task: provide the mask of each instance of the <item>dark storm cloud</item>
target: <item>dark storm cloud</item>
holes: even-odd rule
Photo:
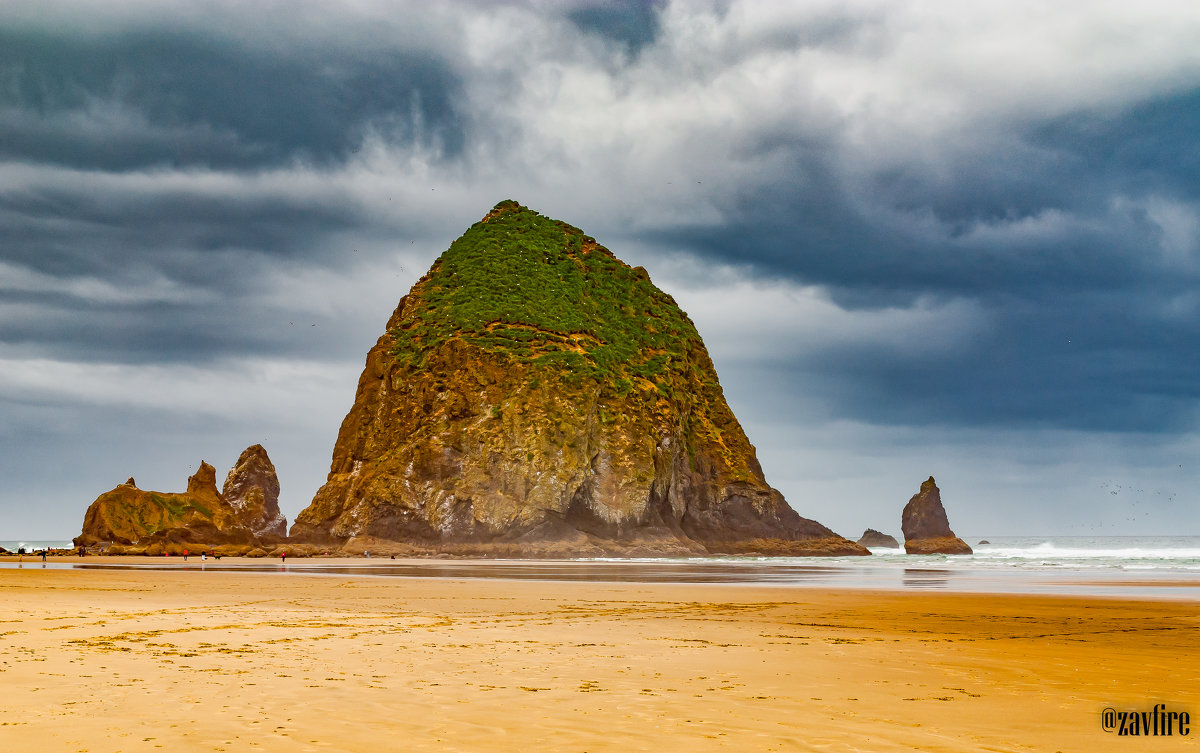
[[[995,150],[981,137],[978,152],[954,155],[949,171],[914,162],[851,181],[836,165],[844,150],[834,141],[817,151],[797,142],[789,156],[794,182],[755,187],[726,206],[728,220],[721,227],[662,232],[659,241],[749,270],[764,279],[783,278],[827,288],[833,301],[850,310],[909,306],[920,300],[972,300],[987,314],[988,326],[953,349],[930,359],[920,348],[881,351],[873,344],[826,347],[788,363],[796,382],[825,395],[843,416],[895,424],[1038,425],[1101,431],[1185,431],[1195,423],[1200,325],[1195,294],[1200,287],[1197,189],[1200,185],[1200,95],[1192,91],[1113,112],[1090,111],[1026,125],[1017,141]],[[1181,228],[1172,230],[1170,211],[1180,216]],[[1168,217],[1155,217],[1156,206],[1166,204]]]
[[[197,31],[144,30],[97,37],[12,29],[0,31],[0,157],[105,170],[125,170],[150,166],[257,167],[298,159],[324,164],[340,161],[359,148],[371,129],[397,142],[422,140],[450,158],[459,153],[464,144],[466,124],[459,110],[462,81],[441,59],[397,49],[356,52],[355,47],[308,49],[280,54],[278,47],[262,49]]]
[[[618,4],[598,2],[587,3],[567,11],[566,17],[584,32],[595,34],[622,44],[633,54],[653,43],[659,30],[658,13],[666,0],[634,0]]]
[[[1025,311],[1006,310],[994,316],[990,329],[964,346],[934,359],[886,351],[827,350],[776,369],[783,373],[810,375],[814,395],[822,395],[837,405],[837,413],[860,420],[900,425],[1017,426],[1059,428],[1088,431],[1177,432],[1190,430],[1197,418],[1194,407],[1200,392],[1194,378],[1200,363],[1195,354],[1200,346],[1200,332],[1194,325],[1167,327],[1155,322],[1131,321],[1122,312],[1073,299],[1057,305],[1044,303]]]
[[[297,257],[314,256],[312,238],[322,232],[353,227],[358,214],[353,207],[280,196],[253,197],[206,195],[195,192],[163,192],[159,195],[147,195],[142,192],[122,194],[118,189],[102,195],[64,186],[12,194],[0,191],[0,215],[6,220],[0,227],[0,241],[6,246],[5,257],[50,274],[115,273],[124,268],[151,264],[186,282],[203,283],[206,276],[215,275],[226,280],[228,271],[221,268],[220,252],[232,249]],[[88,239],[81,249],[80,238]]]
[[[178,300],[127,304],[94,303],[71,296],[40,293],[8,296],[7,314],[0,322],[0,344],[25,348],[45,356],[114,363],[206,363],[225,356],[253,353],[263,358],[291,355],[309,350],[324,360],[358,355],[340,344],[342,338],[314,330],[314,323],[326,328],[328,321],[324,316],[270,315],[250,296],[225,295],[189,305]]]
[[[431,160],[454,160],[465,144],[467,123],[460,110],[463,81],[443,59],[426,51],[346,40],[286,44],[264,33],[261,45],[203,26],[140,23],[108,33],[48,24],[16,24],[0,29],[0,161],[9,162],[0,181],[0,260],[11,271],[0,282],[0,345],[50,357],[132,363],[205,361],[226,355],[298,353],[342,358],[346,339],[314,326],[327,324],[325,314],[303,315],[303,331],[294,325],[303,308],[321,301],[264,301],[277,271],[344,267],[346,259],[334,237],[370,226],[357,201],[321,185],[320,175],[354,160],[368,140],[419,150]],[[312,184],[298,192],[291,184]]]
[[[967,295],[983,297],[1046,295],[1062,289],[1124,289],[1131,285],[1164,282],[1178,288],[1185,283],[1144,251],[1157,243],[1158,229],[1137,213],[1109,212],[1094,216],[1063,215],[1049,217],[1051,223],[1063,222],[1074,226],[1050,233],[1050,237],[1024,235],[1017,225],[1023,220],[1038,221],[1038,213],[1006,216],[997,223],[1012,230],[993,239],[936,220],[936,205],[916,207],[870,206],[820,182],[798,189],[787,185],[758,190],[720,227],[650,233],[663,244],[683,246],[722,261],[747,266],[758,273],[829,286],[836,299],[851,308],[888,306],[924,295]],[[971,192],[969,179],[961,190]],[[971,225],[987,221],[978,217]]]
[[[1087,188],[1118,189],[1133,193],[1164,192],[1194,200],[1200,198],[1200,102],[1200,89],[1192,90],[1142,103],[1124,112],[1085,112],[1055,119],[1030,130],[1029,141],[1036,146],[1062,156],[1056,163],[1059,178],[1055,184],[1077,184],[1076,192],[1089,195]],[[1093,183],[1078,183],[1089,179]]]
[[[360,220],[356,210],[343,204],[283,195],[248,195],[170,188],[155,191],[153,175],[144,186],[88,186],[90,175],[62,175],[35,189],[0,191],[0,259],[12,270],[0,280],[0,298],[6,313],[0,320],[0,345],[17,346],[54,357],[127,362],[208,360],[218,356],[254,352],[266,356],[302,349],[314,340],[310,325],[324,320],[321,314],[306,315],[304,334],[288,325],[310,301],[298,300],[282,309],[266,300],[275,267],[323,268],[346,263],[329,234],[355,227]],[[345,355],[332,331],[323,351],[330,357]]]
[[[816,148],[795,142],[780,158],[789,160],[791,180],[750,188],[734,200],[722,227],[661,232],[662,242],[682,244],[718,258],[830,286],[850,297],[859,289],[906,294],[1041,295],[1067,288],[1124,289],[1152,282],[1177,287],[1193,282],[1191,274],[1183,278],[1156,253],[1162,231],[1139,207],[1113,204],[1153,196],[1193,201],[1200,189],[1200,94],[1193,94],[1145,105],[1119,116],[1091,113],[1029,126],[1024,141],[996,150],[957,155],[949,174],[930,174],[919,162],[874,173],[865,185],[848,183],[835,162],[843,148],[833,140]],[[1062,227],[1043,233],[1024,233],[1020,223],[1045,221]],[[856,305],[868,305],[868,300],[847,299]]]

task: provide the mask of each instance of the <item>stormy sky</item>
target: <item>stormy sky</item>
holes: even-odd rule
[[[625,2],[234,2],[227,0],[4,0],[0,19],[0,539],[73,537],[88,503],[132,474],[142,488],[179,492],[203,457],[223,475],[246,445],[264,443],[280,472],[283,508],[290,521],[321,484],[363,360],[398,300],[452,240],[506,197],[582,228],[677,298],[705,338],[733,408],[757,448],[768,479],[802,513],[855,538],[868,526],[898,534],[901,507],[929,474],[938,479],[953,527],[962,535],[1200,533],[1200,4],[1181,2]]]

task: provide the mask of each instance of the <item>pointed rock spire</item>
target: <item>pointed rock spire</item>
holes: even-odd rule
[[[921,486],[920,490],[908,502],[902,512],[902,530],[905,537],[905,549],[908,554],[972,554],[972,549],[950,529],[947,516],[934,478],[930,476]]]
[[[228,473],[222,489],[222,496],[227,504],[232,508],[239,523],[251,529],[256,536],[282,538],[286,536],[286,520],[280,511],[278,501],[280,487],[275,468],[262,445],[255,444],[243,451],[232,469]]]

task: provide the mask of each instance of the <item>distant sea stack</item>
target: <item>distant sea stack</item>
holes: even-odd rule
[[[857,543],[865,547],[888,548],[899,548],[900,544],[893,536],[868,528],[859,539]]]
[[[239,545],[248,549],[282,541],[286,534],[286,522],[278,507],[279,483],[266,451],[258,444],[244,451],[226,479],[223,493],[217,489],[215,468],[203,461],[196,473],[188,479],[187,490],[181,493],[163,493],[138,489],[133,478],[96,498],[86,512],[81,535],[73,539],[75,546],[91,546],[105,541],[127,547],[171,549],[191,544],[200,546]]]
[[[941,501],[940,492],[932,476],[921,484],[920,491],[909,500],[902,513],[902,529],[905,539],[905,549],[908,554],[972,554],[972,549],[964,541],[957,537],[949,527],[946,513]]]
[[[740,553],[807,555],[868,554],[866,549],[797,514],[764,478],[753,448],[726,402],[711,360],[689,317],[638,268],[631,268],[577,228],[504,200],[449,247],[401,301],[366,360],[353,406],[340,428],[327,481],[290,530],[294,542],[381,550],[381,545],[420,552],[520,556],[557,556]]]

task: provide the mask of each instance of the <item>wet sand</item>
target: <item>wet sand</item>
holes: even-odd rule
[[[1100,728],[1103,708],[1148,710],[1157,702],[1200,715],[1193,673],[1200,637],[1200,603],[1192,602],[693,584],[602,583],[295,576],[231,572],[102,571],[32,568],[0,570],[0,748],[57,751],[514,751],[789,751],[1086,751],[1128,749],[1196,750],[1200,734],[1140,741],[1115,737]]]
[[[296,575],[358,576],[684,584],[710,583],[834,589],[907,590],[1122,597],[1131,599],[1168,598],[1195,600],[1200,583],[1200,572],[1161,571],[1152,573],[1133,571],[1101,575],[1094,568],[990,567],[966,560],[951,561],[940,557],[911,556],[902,562],[871,557],[821,558],[712,558],[571,560],[555,559],[524,559],[344,557],[332,556],[277,558],[220,558],[121,556],[51,556],[44,565],[37,556],[0,556],[0,569],[37,567],[54,569],[73,568],[124,570],[216,571],[251,572]]]

